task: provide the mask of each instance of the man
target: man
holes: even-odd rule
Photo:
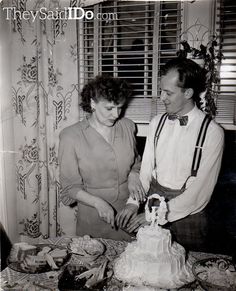
[[[158,193],[164,196],[168,202],[168,213],[167,217],[168,223],[165,227],[170,228],[175,239],[186,247],[195,250],[204,250],[206,242],[207,230],[207,221],[206,214],[204,210],[210,199],[219,174],[223,150],[224,140],[224,134],[223,130],[217,123],[206,116],[198,107],[200,103],[200,95],[205,89],[205,75],[201,67],[192,60],[176,58],[167,63],[163,68],[161,80],[161,98],[166,108],[166,114],[154,117],[150,124],[141,166],[140,177],[145,191],[150,195],[154,193]],[[131,232],[137,230],[140,226],[146,223],[144,214],[140,214],[129,222],[127,228]]]

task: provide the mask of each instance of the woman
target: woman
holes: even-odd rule
[[[81,236],[87,234],[93,237],[98,237],[109,238],[119,240],[130,240],[130,234],[122,230],[121,227],[126,224],[129,219],[137,214],[138,206],[126,202],[131,194],[132,198],[142,200],[145,193],[139,180],[139,161],[136,150],[135,143],[135,126],[133,122],[126,118],[120,118],[122,109],[127,105],[128,99],[131,95],[131,89],[127,83],[117,78],[98,76],[87,84],[83,89],[81,95],[82,99],[81,106],[85,112],[91,113],[84,120],[66,128],[60,134],[59,160],[60,166],[60,179],[62,187],[62,201],[68,205],[73,201],[77,201],[78,207],[78,213],[76,231],[77,235]]]

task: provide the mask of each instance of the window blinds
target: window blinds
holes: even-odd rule
[[[218,35],[220,35],[220,47],[222,52],[224,56],[222,63],[220,67],[220,83],[217,101],[217,109],[218,113],[216,118],[219,123],[227,124],[236,125],[236,36],[236,4],[235,0],[218,0],[217,7],[217,19]]]
[[[179,38],[181,27],[181,7],[179,1],[107,1],[97,5],[86,8],[93,11],[95,18],[91,20],[80,21],[78,30],[80,39],[79,44],[79,60],[80,84],[81,86],[89,80],[98,74],[108,74],[117,77],[124,78],[132,84],[134,90],[134,94],[125,115],[137,123],[148,123],[154,115],[165,111],[164,106],[158,97],[160,96],[159,85],[160,69],[163,64],[170,59],[176,56],[176,52],[179,47]],[[116,13],[109,19],[95,19],[98,14],[107,16],[110,13]]]

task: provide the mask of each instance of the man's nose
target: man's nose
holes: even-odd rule
[[[165,101],[166,97],[166,93],[163,91],[161,91],[160,99],[163,101]]]

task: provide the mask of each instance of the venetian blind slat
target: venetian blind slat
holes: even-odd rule
[[[83,48],[83,53],[84,63],[79,66],[83,72],[85,82],[94,77],[94,71],[96,71],[93,67],[95,63],[99,64],[97,70],[101,74],[106,74],[123,78],[132,84],[134,95],[126,111],[126,116],[138,123],[148,123],[154,112],[161,113],[165,111],[163,103],[159,99],[159,87],[160,68],[164,64],[171,58],[176,56],[176,52],[179,47],[179,38],[181,23],[181,6],[179,1],[106,1],[97,5],[87,8],[92,11],[95,6],[99,13],[116,13],[118,18],[107,21],[97,21],[97,26],[98,34],[94,35],[95,27],[95,22],[88,20],[84,21],[82,34],[84,39]],[[98,51],[99,60],[97,62],[93,61],[94,51]],[[153,106],[158,108],[153,111]],[[158,27],[157,24],[156,19],[158,19]],[[157,33],[154,33],[154,28]]]
[[[236,5],[235,1],[231,0],[218,0],[218,10],[217,29],[218,33],[221,37],[220,42],[220,48],[224,56],[220,69],[220,81],[217,102],[217,113],[216,120],[221,123],[228,124],[236,124],[236,39],[235,35],[236,29]]]

